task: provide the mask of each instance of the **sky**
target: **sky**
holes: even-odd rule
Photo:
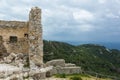
[[[120,42],[120,0],[0,0],[0,20],[14,20],[27,21],[29,20],[28,16],[31,8],[36,6],[42,9],[42,16],[43,34],[43,38],[47,40],[51,40],[69,42]]]

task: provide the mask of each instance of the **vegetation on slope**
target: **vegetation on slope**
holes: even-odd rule
[[[66,62],[74,63],[79,66],[81,66],[84,71],[91,71],[106,75],[110,75],[120,77],[120,51],[115,49],[110,50],[103,46],[92,44],[87,44],[76,46],[71,45],[67,43],[60,42],[54,41],[44,41],[44,60],[45,62],[53,59],[61,59],[61,58],[66,60]]]
[[[69,75],[65,74],[55,74],[57,75],[53,75],[57,78],[65,78],[63,79],[66,80],[113,80],[109,78],[99,78],[95,76],[92,76],[88,74],[67,74]],[[62,79],[60,79],[62,80],[64,80]]]

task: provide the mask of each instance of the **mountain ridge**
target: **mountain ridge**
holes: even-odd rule
[[[64,42],[52,41],[48,41],[44,40],[44,60],[45,62],[53,59],[65,59],[66,62],[70,63],[74,63],[79,66],[81,66],[83,70],[88,71],[92,71],[103,74],[107,74],[108,75],[120,77],[119,75],[120,73],[120,50],[114,49],[109,49],[103,46],[94,44],[84,44],[77,46],[69,44]]]

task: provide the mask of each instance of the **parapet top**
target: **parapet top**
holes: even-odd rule
[[[16,21],[6,21],[0,20],[0,28],[12,28],[23,27],[27,27],[28,23],[29,22]]]
[[[35,21],[41,23],[41,9],[37,7],[33,7],[32,9],[31,7],[31,10],[29,14],[29,21]]]
[[[35,10],[37,9],[42,10],[38,7],[33,7],[30,9]]]
[[[41,13],[41,9],[37,7],[32,7],[30,13]]]

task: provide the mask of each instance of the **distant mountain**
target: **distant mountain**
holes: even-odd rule
[[[120,51],[120,43],[115,42],[117,43],[113,42],[110,43],[109,41],[109,43],[105,42],[107,43],[98,43],[104,45],[109,48],[112,49],[119,49]]]
[[[107,48],[114,49],[119,49],[120,51],[120,42],[90,42],[86,41],[86,42],[81,41],[75,42],[68,41],[68,43],[73,45],[77,45],[80,44],[78,45],[85,44],[98,44],[106,46]]]
[[[61,58],[66,60],[66,62],[74,63],[79,66],[81,66],[83,70],[88,71],[92,71],[103,74],[108,75],[110,75],[120,77],[120,51],[116,49],[109,49],[105,47],[100,45],[90,44],[85,44],[77,46],[72,45],[67,43],[54,41],[48,41],[44,40],[44,60],[45,62],[53,59],[61,59]]]

